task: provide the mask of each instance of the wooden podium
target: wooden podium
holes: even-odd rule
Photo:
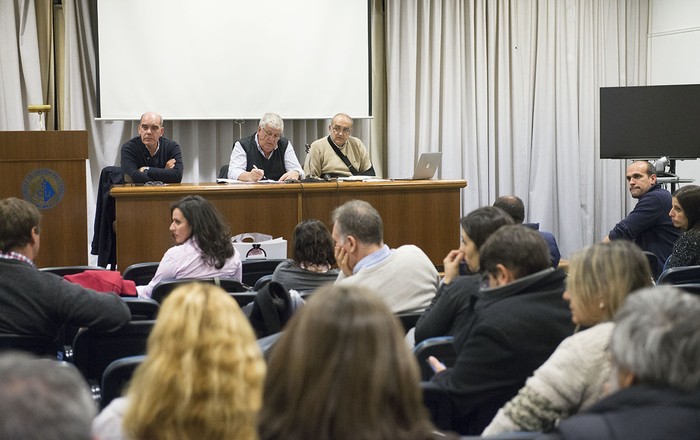
[[[42,215],[40,235],[41,239],[39,255],[35,261],[38,267],[45,267],[87,264],[87,250],[86,159],[88,158],[87,131],[0,131],[0,198],[17,197],[28,201],[38,207]]]

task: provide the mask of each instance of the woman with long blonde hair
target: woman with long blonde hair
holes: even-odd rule
[[[201,283],[191,283],[175,289],[163,303],[148,342],[146,359],[137,369],[125,397],[114,401],[94,420],[93,431],[98,439],[156,440],[161,439],[256,439],[256,418],[262,402],[262,384],[265,372],[265,364],[248,321],[233,298],[219,287]]]

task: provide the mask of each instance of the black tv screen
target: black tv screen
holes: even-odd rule
[[[610,87],[600,88],[600,159],[655,159],[665,156],[671,159],[688,159],[700,157],[700,84],[678,85],[627,87]]]

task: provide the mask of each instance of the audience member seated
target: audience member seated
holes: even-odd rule
[[[272,276],[272,281],[278,282],[288,289],[293,289],[299,291],[312,291],[325,284],[332,283],[336,280],[339,271],[331,268],[335,263],[333,240],[325,225],[320,220],[312,219],[299,222],[293,232],[293,259],[280,263],[276,268]]]
[[[71,365],[45,359],[37,359],[29,355],[11,352],[0,355],[0,429],[0,438],[4,439],[91,440],[91,423],[96,411],[96,406],[86,383],[78,371]]]
[[[305,162],[304,171],[310,177],[320,177],[327,175],[334,177],[358,175],[374,176],[375,172],[370,159],[368,151],[360,139],[352,136],[353,120],[348,114],[338,113],[333,118],[329,126],[329,136],[317,140],[312,143]]]
[[[178,143],[164,137],[163,119],[158,113],[148,112],[141,116],[138,128],[139,135],[126,142],[121,149],[121,168],[127,181],[131,180],[135,183],[145,183],[151,181],[160,181],[166,183],[181,183],[184,169],[180,147]]]
[[[664,269],[675,267],[700,265],[700,186],[696,185],[689,185],[680,188],[674,192],[672,199],[672,207],[669,213],[672,222],[675,227],[684,232],[674,245],[671,255],[667,261]]]
[[[69,282],[56,275],[38,270],[33,261],[37,257],[40,247],[40,223],[41,215],[38,209],[27,201],[16,198],[0,199],[0,334],[39,335],[57,339],[65,326],[88,327],[102,331],[118,330],[130,320],[130,312],[125,303],[115,293],[100,293]]]
[[[400,324],[377,294],[359,286],[323,286],[292,319],[273,349],[264,388],[264,402],[258,423],[260,438],[264,440],[347,439],[434,439],[433,429],[426,410],[423,406],[419,386],[419,372],[412,354],[405,345]]]
[[[436,292],[439,281],[439,276],[433,264],[421,249],[413,245],[406,245],[391,250],[383,241],[383,222],[377,210],[368,203],[360,200],[351,200],[335,209],[332,215],[333,225],[332,236],[335,242],[335,257],[340,271],[336,284],[346,286],[357,285],[366,287],[378,293],[394,313],[418,312],[424,310],[430,303]]]
[[[611,358],[610,390],[612,394],[597,403],[584,412],[561,422],[554,433],[537,437],[543,440],[597,440],[620,439],[650,440],[654,439],[693,440],[699,438],[698,420],[700,420],[700,318],[700,299],[671,286],[660,286],[641,290],[630,296],[617,314],[609,350]]]
[[[629,293],[652,284],[650,268],[647,258],[637,246],[628,241],[616,241],[609,243],[593,245],[574,255],[571,261],[564,299],[568,301],[574,324],[587,329],[565,339],[543,365],[536,370],[516,396],[501,409],[482,435],[492,435],[515,431],[544,431],[552,428],[559,420],[586,408],[600,399],[610,368],[606,350],[613,330],[612,318]]]
[[[238,140],[234,143],[229,164],[228,178],[243,181],[250,181],[271,180],[284,181],[293,179],[299,180],[305,176],[292,145],[291,141],[283,137],[284,123],[280,116],[274,113],[267,113],[260,119],[256,134]]]
[[[148,285],[136,287],[140,297],[151,297],[153,289],[160,281],[185,278],[211,278],[215,277],[228,278],[242,281],[242,268],[240,256],[233,246],[229,227],[216,209],[210,202],[198,195],[186,196],[171,205],[172,222],[169,229],[176,245],[165,253],[154,276]]]
[[[539,223],[524,223],[525,214],[524,203],[518,196],[501,196],[496,199],[493,206],[504,210],[512,217],[516,224],[523,224],[536,230],[540,233],[545,240],[548,246],[553,267],[557,267],[559,263],[561,256],[556,240],[553,234],[549,232],[539,230]]]
[[[453,396],[460,426],[453,427],[462,434],[480,434],[502,406],[515,395],[535,369],[547,359],[563,339],[572,334],[571,314],[562,296],[565,289],[565,272],[552,268],[546,243],[537,231],[521,225],[508,225],[500,228],[487,239],[480,251],[480,265],[488,280],[488,287],[481,288],[470,305],[471,311],[463,317],[468,322],[459,324],[460,331],[455,336],[456,361],[454,368],[446,369],[434,356],[428,359],[436,372],[433,381],[447,390]]]
[[[643,250],[653,253],[657,259],[657,264],[652,266],[653,275],[656,279],[661,271],[665,262],[670,255],[674,244],[680,236],[678,230],[674,228],[668,214],[672,206],[672,195],[658,183],[654,168],[648,161],[636,161],[628,166],[626,176],[631,196],[639,201],[631,212],[615,226],[603,240],[604,243],[611,240],[624,239],[631,240]]]
[[[112,401],[93,422],[93,435],[102,440],[133,439],[256,439],[256,418],[262,402],[262,384],[265,372],[265,364],[248,321],[233,298],[220,288],[212,284],[190,283],[178,288],[165,300],[149,338],[146,359],[136,370],[125,396]]]
[[[443,261],[445,274],[442,283],[430,305],[418,320],[415,327],[415,342],[418,343],[428,338],[442,336],[453,336],[458,332],[457,325],[467,321],[461,317],[468,312],[474,293],[478,292],[482,279],[479,262],[479,250],[490,235],[502,226],[515,224],[513,220],[501,209],[493,207],[482,207],[471,212],[460,220],[460,227],[461,241],[459,249],[450,251]],[[472,274],[464,276],[459,276],[459,266],[464,261]]]

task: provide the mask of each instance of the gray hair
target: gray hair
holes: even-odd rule
[[[640,290],[629,296],[615,318],[616,326],[611,339],[610,348],[613,364],[634,373],[635,383],[667,387],[683,390],[692,390],[700,386],[700,298],[672,286],[657,286]]]
[[[71,365],[46,359],[39,359],[24,353],[8,352],[0,355],[0,439],[28,439],[33,438],[47,440],[91,440],[91,424],[96,412],[96,406],[86,383],[76,368]]]
[[[284,130],[284,124],[282,118],[278,114],[274,113],[265,113],[259,122],[259,127],[268,128],[277,130],[278,129],[282,131]]]
[[[360,242],[364,244],[376,244],[381,245],[383,242],[383,221],[378,211],[367,202],[360,200],[351,200],[333,210],[332,219],[341,238],[352,236]]]

